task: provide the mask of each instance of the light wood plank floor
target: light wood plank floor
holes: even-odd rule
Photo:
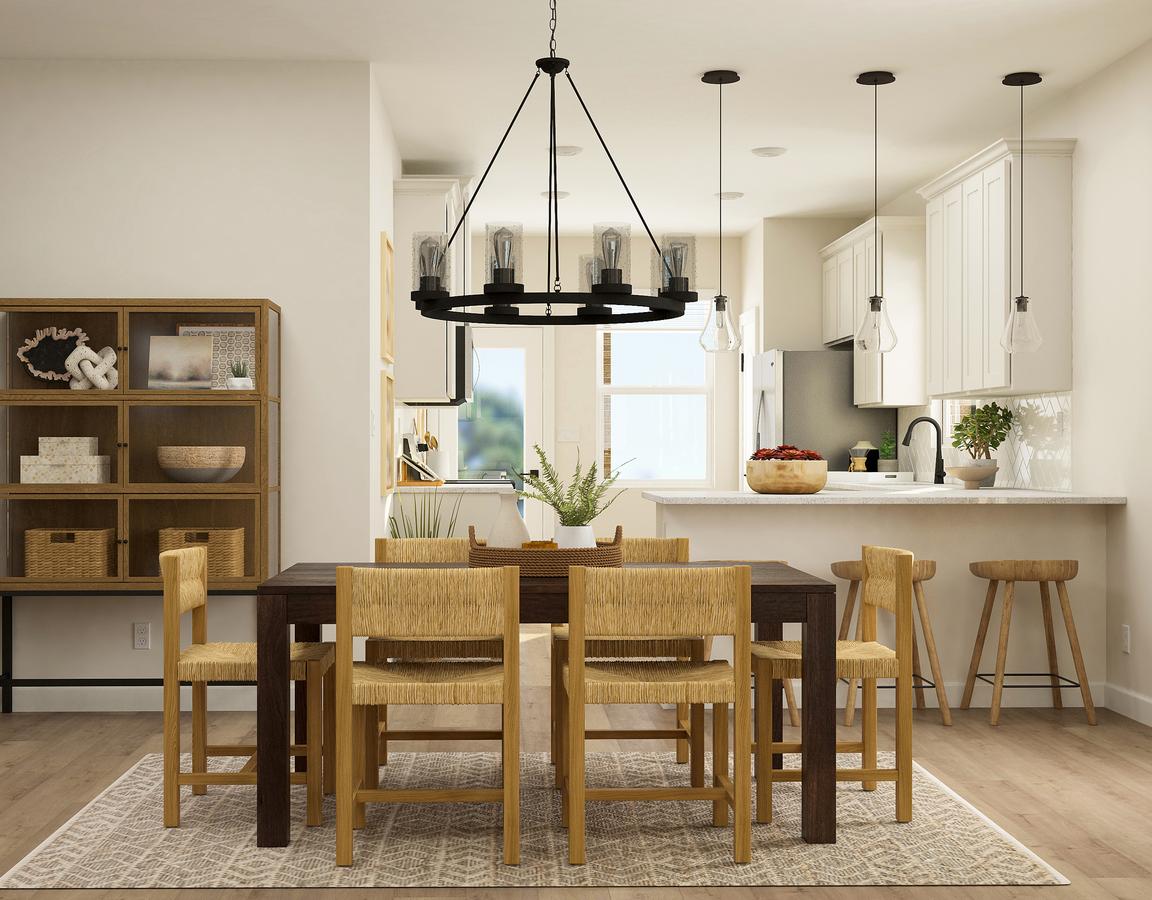
[[[1079,710],[1005,709],[1000,728],[988,727],[986,710],[955,711],[953,728],[940,727],[934,709],[916,713],[915,754],[916,760],[1073,880],[1070,888],[811,888],[761,889],[433,890],[323,891],[245,890],[211,893],[225,900],[323,898],[513,898],[517,900],[691,900],[795,896],[860,900],[894,896],[918,900],[974,900],[978,898],[1115,898],[1123,900],[1152,897],[1152,730],[1103,709],[1098,728],[1087,727]],[[21,713],[0,717],[0,872],[8,869],[145,753],[160,752],[160,713]],[[547,651],[545,635],[526,631],[523,643],[523,746],[526,751],[547,751]],[[155,897],[203,900],[205,891],[125,892],[44,892],[9,892],[4,896],[86,900]],[[397,726],[411,722],[475,725],[495,715],[493,711],[408,709],[396,714]],[[643,707],[614,707],[590,711],[589,728],[667,720],[670,713]],[[211,717],[214,743],[254,740],[254,714],[221,712]],[[891,747],[892,716],[881,711],[881,748]],[[600,750],[623,746],[605,742]]]

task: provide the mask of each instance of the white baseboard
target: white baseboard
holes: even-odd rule
[[[116,687],[82,686],[72,687],[44,686],[40,687],[16,687],[13,691],[13,707],[16,712],[162,712],[162,688],[158,686],[126,686]],[[249,711],[255,709],[255,688],[247,686],[222,685],[209,687],[209,709],[213,711]],[[182,689],[182,708],[187,711],[191,709],[191,688],[185,685]]]
[[[1111,684],[1107,684],[1106,691],[1098,695],[1100,699],[1099,704],[1119,714],[1132,719],[1144,725],[1152,726],[1152,697],[1138,693],[1127,688]]]

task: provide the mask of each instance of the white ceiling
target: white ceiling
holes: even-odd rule
[[[710,230],[716,223],[716,88],[702,85],[697,78],[706,68],[737,68],[744,80],[725,89],[725,189],[744,191],[744,199],[725,203],[725,232],[738,233],[765,216],[864,214],[871,203],[871,91],[853,83],[859,70],[887,67],[897,74],[896,84],[880,89],[882,203],[1015,127],[1016,95],[998,83],[1005,72],[1031,68],[1045,74],[1044,84],[1028,91],[1028,103],[1042,105],[1152,37],[1152,2],[1145,0],[744,0],[559,0],[558,53],[572,60],[571,72],[655,230]],[[70,0],[0,0],[0,58],[373,60],[408,171],[480,174],[534,71],[534,59],[547,53],[547,3],[540,0]],[[544,215],[547,83],[542,80],[476,206],[476,220],[510,219],[541,227]],[[565,231],[601,220],[632,220],[629,206],[566,84],[559,82],[559,142],[584,146],[583,154],[560,163],[561,215]],[[756,158],[748,151],[763,144],[788,147],[782,158]]]

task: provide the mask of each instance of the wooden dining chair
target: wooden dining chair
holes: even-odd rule
[[[385,637],[370,639],[366,646],[366,660],[381,663],[391,659],[417,660],[458,659],[500,659],[503,652],[503,639],[483,640],[468,640],[457,635],[444,638],[431,639],[426,636],[404,639]],[[378,538],[375,542],[375,562],[395,564],[435,564],[439,563],[468,564],[468,538]],[[379,731],[379,756],[381,764],[387,764],[389,741],[469,740],[499,739],[499,731],[479,732],[427,729],[389,730],[387,705],[381,705],[378,711]]]
[[[912,640],[913,554],[904,550],[867,546],[862,549],[863,579],[860,614],[860,641],[836,641],[836,677],[862,680],[861,742],[837,741],[838,753],[861,753],[861,767],[856,769],[837,769],[837,781],[860,781],[864,790],[873,791],[878,781],[896,781],[896,821],[909,822],[912,815]],[[780,679],[802,677],[802,644],[798,641],[756,641],[751,648],[757,704],[755,768],[757,787],[756,821],[772,822],[772,790],[774,782],[801,781],[802,769],[778,769],[773,761],[774,755],[802,752],[803,742],[773,742],[773,716],[763,714],[774,707],[762,690]],[[896,718],[896,766],[890,770],[877,768],[877,678],[895,678]],[[877,610],[881,608],[894,613],[896,621],[896,649],[877,643]]]
[[[257,677],[256,644],[207,642],[207,549],[201,546],[162,552],[159,557],[163,586],[163,815],[165,828],[180,826],[180,786],[191,785],[193,794],[205,794],[209,785],[256,783],[256,746],[207,744],[207,684],[222,681],[255,681]],[[294,643],[291,647],[290,678],[307,684],[307,732],[304,746],[293,745],[292,752],[307,759],[307,771],[292,773],[292,782],[307,785],[306,825],[321,826],[324,786],[334,784],[333,745],[323,737],[332,734],[332,704],[324,702],[334,694],[334,645],[322,643]],[[180,756],[180,682],[191,682],[192,704],[192,758],[190,771],[182,772]],[[237,772],[208,772],[209,757],[247,756],[245,765]],[[191,645],[180,648],[180,624],[182,616],[190,611],[192,622]]]
[[[515,567],[464,569],[381,569],[337,567],[336,602],[336,727],[337,807],[336,863],[344,867],[353,863],[353,830],[364,825],[367,803],[445,803],[491,802],[503,804],[504,863],[519,864],[519,570]],[[447,789],[379,789],[377,708],[396,705],[499,705],[502,709],[502,788]],[[500,660],[401,660],[353,663],[353,638],[381,636],[397,639],[502,641]]]
[[[561,668],[561,728],[558,764],[571,865],[585,864],[585,806],[587,801],[678,800],[710,800],[713,804],[713,825],[727,826],[730,806],[734,814],[734,859],[738,864],[750,861],[751,802],[750,797],[750,567],[733,567],[628,569],[571,567],[569,581],[569,627],[566,658]],[[585,707],[590,704],[713,704],[713,786],[637,788],[633,787],[587,788],[585,782]],[[701,636],[732,635],[736,662],[668,659],[591,659],[590,642],[607,638],[639,640],[696,638]],[[728,705],[735,705],[735,769],[729,772]]]

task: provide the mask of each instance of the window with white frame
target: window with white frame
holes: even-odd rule
[[[698,339],[708,312],[708,302],[702,298],[681,318],[660,322],[598,327],[597,403],[600,459],[605,472],[621,468],[620,483],[667,484],[706,487],[711,481],[712,366]],[[701,288],[700,298],[711,295]]]

